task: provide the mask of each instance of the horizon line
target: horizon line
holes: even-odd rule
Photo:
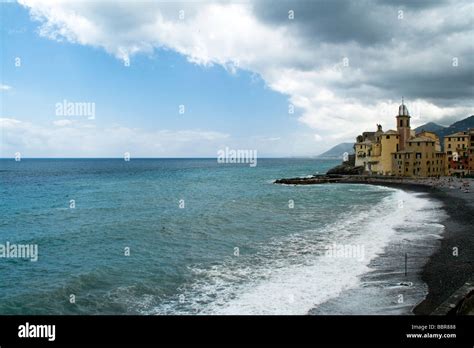
[[[119,159],[123,160],[123,157],[22,157],[21,160],[28,159]],[[130,160],[137,159],[217,159],[217,157],[131,157]],[[308,155],[306,156],[292,156],[270,157],[259,157],[259,159],[283,159],[300,158],[317,159],[318,155]],[[15,157],[0,157],[0,160],[15,160]],[[332,158],[318,158],[320,159],[330,159]],[[337,157],[333,159],[338,159]]]

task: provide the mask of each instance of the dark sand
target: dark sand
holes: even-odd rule
[[[454,179],[449,182],[446,178],[439,181],[434,180],[414,181],[409,181],[402,183],[373,183],[381,185],[402,188],[410,191],[425,192],[431,197],[442,202],[448,216],[442,223],[445,227],[440,247],[429,259],[424,267],[421,275],[422,279],[428,286],[429,292],[425,300],[415,307],[413,311],[416,314],[430,314],[450,296],[467,282],[474,279],[474,180],[463,179],[465,180]],[[469,182],[469,193],[465,192],[462,182]],[[453,250],[456,246],[458,250],[458,256],[453,256]]]
[[[465,193],[456,186],[453,190],[445,187],[436,189],[431,192],[431,196],[443,202],[445,209],[449,216],[443,223],[446,227],[441,244],[440,248],[431,256],[422,273],[422,278],[427,284],[429,288],[429,292],[425,300],[414,309],[414,314],[428,314],[432,312],[451,295],[466,282],[474,279],[474,185],[470,185],[470,193]],[[457,257],[453,255],[453,248],[458,247],[459,254]]]
[[[402,179],[380,178],[362,179],[355,177],[338,181],[338,183],[361,183],[385,186],[426,193],[430,197],[441,201],[448,216],[442,223],[445,228],[439,248],[430,256],[421,273],[421,278],[427,285],[429,291],[425,299],[414,308],[413,313],[422,315],[430,314],[447,299],[467,282],[474,280],[474,179],[447,178],[435,179],[412,179],[406,178]],[[453,255],[455,246],[458,248],[458,256]]]

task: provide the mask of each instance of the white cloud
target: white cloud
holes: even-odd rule
[[[2,140],[0,144],[0,157],[12,157],[14,153],[19,152],[25,157],[102,157],[121,157],[124,152],[130,152],[133,157],[215,157],[218,150],[226,147],[240,149],[256,149],[260,157],[297,156],[311,156],[326,150],[327,145],[311,133],[292,133],[279,137],[257,136],[242,138],[236,138],[224,133],[199,129],[177,130],[149,130],[125,127],[117,124],[109,127],[98,127],[95,122],[62,119],[53,122],[53,126],[33,123],[12,118],[0,118],[0,127],[2,134]]]
[[[7,91],[11,89],[12,87],[8,85],[2,84],[0,84],[0,91]]]
[[[398,101],[392,104],[388,99],[400,99],[399,91],[409,87],[406,79],[419,74],[430,77],[433,71],[442,71],[449,76],[453,71],[450,66],[452,57],[457,55],[466,65],[468,54],[472,49],[472,31],[457,33],[455,28],[470,22],[462,15],[473,8],[471,4],[428,9],[417,13],[419,18],[410,17],[410,11],[405,11],[407,18],[401,22],[396,20],[397,11],[385,12],[383,6],[374,11],[392,26],[396,23],[403,36],[394,37],[380,46],[363,46],[355,42],[343,42],[309,41],[295,29],[295,24],[283,18],[279,25],[272,25],[261,20],[254,14],[252,4],[240,3],[214,3],[176,4],[143,2],[125,4],[112,2],[43,2],[35,0],[20,0],[21,4],[29,8],[32,17],[42,22],[39,31],[40,35],[56,40],[63,40],[101,48],[120,59],[127,59],[137,53],[150,53],[158,47],[173,50],[187,57],[190,62],[206,66],[218,64],[233,72],[237,67],[258,74],[270,88],[288,96],[290,102],[302,111],[298,120],[309,127],[330,145],[352,139],[363,130],[374,128],[376,123],[382,123],[386,129],[393,128]],[[459,106],[443,106],[438,101],[417,100],[421,121],[433,121],[456,113],[462,118],[473,112],[472,102]],[[421,41],[417,38],[427,32],[436,34],[437,42]],[[413,89],[420,92],[436,87],[431,80]],[[185,20],[179,20],[178,13],[185,6]],[[393,106],[386,114],[380,113],[387,105]],[[342,64],[344,57],[349,57],[349,67]],[[409,100],[411,95],[404,95]]]
[[[189,150],[193,149],[196,156],[208,156],[216,153],[216,149],[222,147],[229,138],[228,134],[197,129],[176,131],[166,130],[147,131],[142,129],[122,127],[118,125],[106,128],[100,128],[90,123],[73,122],[68,120],[59,120],[54,122],[54,127],[43,126],[10,118],[0,118],[0,127],[2,131],[1,156],[8,157],[18,151],[22,153],[24,157],[42,157],[46,153],[52,157],[120,157],[127,151],[136,157],[160,157],[185,156],[189,155]]]
[[[322,140],[322,137],[318,134],[314,134],[314,137],[315,141],[319,141],[318,142]]]
[[[54,125],[60,127],[70,126],[74,123],[73,122],[72,120],[65,119],[61,119],[53,122]]]

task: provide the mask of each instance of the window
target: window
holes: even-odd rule
[[[449,142],[448,147],[449,148],[451,148],[451,144]]]
[[[420,142],[417,142],[417,146],[420,146]]]
[[[387,134],[386,139],[390,139],[390,136],[388,135]]]
[[[403,120],[400,120],[400,127],[403,127]]]
[[[416,159],[421,159],[422,157],[422,153],[416,153]]]

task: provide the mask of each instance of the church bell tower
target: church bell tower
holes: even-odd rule
[[[403,97],[402,99],[402,103],[399,107],[399,111],[396,117],[397,123],[397,130],[400,136],[399,146],[399,150],[404,151],[406,147],[407,142],[410,137],[411,133],[410,122],[410,118],[409,113],[407,108],[404,104]]]

